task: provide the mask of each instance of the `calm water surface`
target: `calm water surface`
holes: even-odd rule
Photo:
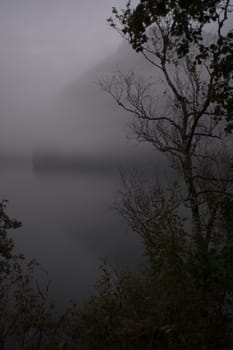
[[[21,167],[1,169],[0,174],[1,183],[0,196],[9,200],[8,211],[13,216],[22,221],[23,227],[13,233],[17,252],[24,253],[27,258],[35,258],[49,271],[49,277],[52,281],[50,292],[61,306],[71,298],[78,302],[86,298],[93,291],[93,287],[99,273],[98,269],[100,258],[105,258],[118,265],[133,268],[141,258],[141,246],[138,238],[130,230],[125,223],[111,207],[116,197],[117,190],[119,186],[119,174],[97,174],[91,173],[87,174],[69,173],[34,173],[30,165]]]

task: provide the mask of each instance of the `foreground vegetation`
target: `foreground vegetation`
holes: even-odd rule
[[[142,233],[146,259],[137,274],[118,270],[103,261],[101,265],[102,276],[97,283],[96,294],[83,306],[70,305],[64,315],[58,315],[49,299],[47,285],[36,280],[40,266],[34,261],[26,263],[24,257],[13,255],[13,242],[7,235],[8,229],[19,227],[19,222],[9,219],[5,212],[5,203],[1,203],[1,259],[0,282],[0,319],[1,349],[149,349],[232,349],[233,339],[233,229],[233,201],[226,201],[222,208],[222,218],[219,222],[219,230],[207,255],[201,256],[194,250],[189,231],[185,229],[186,220],[178,214],[179,204],[179,189],[174,185],[165,195],[157,192],[155,203],[150,197],[139,215],[147,218],[147,224],[136,229]],[[146,194],[141,192],[142,197],[137,196],[137,200],[145,200]],[[138,220],[134,225],[140,225]]]

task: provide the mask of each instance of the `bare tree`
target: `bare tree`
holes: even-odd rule
[[[111,77],[100,81],[101,88],[112,96],[119,106],[132,115],[131,131],[138,140],[152,144],[159,151],[167,155],[185,183],[185,192],[184,203],[191,210],[192,226],[192,236],[198,251],[204,252],[208,251],[215,230],[222,204],[227,197],[232,195],[232,178],[230,136],[226,133],[228,112],[223,100],[219,99],[221,87],[225,81],[221,75],[217,75],[216,71],[213,67],[213,58],[217,62],[221,54],[222,27],[226,20],[230,2],[224,1],[224,7],[218,10],[217,31],[216,37],[204,33],[201,42],[191,44],[185,55],[180,55],[178,50],[182,37],[173,36],[172,30],[174,22],[172,16],[168,14],[164,17],[158,16],[153,18],[153,22],[145,33],[147,40],[142,41],[138,50],[151,65],[155,78],[146,79],[131,72],[127,74],[118,72]],[[111,23],[132,45],[133,39],[130,30],[120,28],[110,19]],[[117,20],[126,26],[130,17],[126,12],[121,16],[114,10]],[[207,49],[211,47],[215,50],[211,53]],[[200,56],[202,51],[207,54]]]

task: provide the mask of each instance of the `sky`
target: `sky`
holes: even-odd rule
[[[39,74],[40,81],[45,75],[47,89],[52,88],[52,84],[61,84],[65,81],[77,77],[94,65],[113,52],[117,47],[121,40],[120,36],[108,26],[106,20],[111,14],[112,5],[118,8],[125,5],[126,0],[29,0],[0,0],[0,69],[1,77],[4,81],[4,72],[9,78],[21,80],[27,79],[36,81],[35,77]],[[22,76],[19,74],[23,71]]]
[[[0,138],[0,149],[10,149],[29,146],[33,136],[31,132],[35,118],[39,119],[37,113],[46,103],[60,92],[66,84],[77,79],[94,66],[115,52],[123,39],[107,24],[107,19],[111,14],[112,6],[124,6],[126,0],[14,0],[0,0],[0,119],[1,123]]]
[[[13,80],[16,85],[23,80],[29,83],[28,90],[32,90],[30,84],[41,82],[45,79],[47,84],[40,89],[47,93],[49,89],[53,89],[53,84],[59,87],[63,82],[79,76],[93,65],[97,63],[115,51],[121,40],[120,36],[108,26],[106,20],[111,14],[111,6],[124,7],[127,0],[8,0],[0,0],[0,77],[2,81]]]
[[[102,59],[113,52],[116,48],[120,41],[120,37],[107,24],[106,19],[111,13],[111,7],[117,5],[124,4],[126,1],[112,0],[84,0],[86,1],[75,0],[0,0],[0,64],[8,71],[7,67],[15,72],[18,69],[33,68],[36,70],[31,74],[44,70],[45,75],[59,84],[65,79],[68,80],[74,75],[78,76]]]
[[[40,119],[39,112],[48,101],[53,99],[69,82],[78,80],[83,74],[117,50],[122,40],[118,33],[108,26],[106,19],[111,15],[112,6],[119,8],[126,4],[127,0],[0,0],[0,120],[1,124],[0,135],[0,151],[5,147],[18,149],[21,145],[28,148],[34,136],[31,132],[34,127],[34,121]]]

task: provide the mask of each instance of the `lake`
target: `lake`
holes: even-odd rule
[[[116,265],[133,269],[142,258],[142,249],[140,240],[130,229],[121,217],[112,209],[113,203],[116,199],[120,181],[118,171],[107,173],[84,172],[80,173],[76,171],[35,172],[30,162],[23,164],[18,164],[14,166],[2,166],[0,173],[1,184],[0,193],[1,199],[9,199],[7,213],[22,221],[23,227],[12,233],[14,239],[17,252],[22,253],[29,259],[36,258],[49,273],[49,277],[52,281],[50,288],[50,294],[61,307],[71,299],[77,302],[85,300],[93,291],[95,282],[99,275],[99,268],[100,258],[105,258]]]

